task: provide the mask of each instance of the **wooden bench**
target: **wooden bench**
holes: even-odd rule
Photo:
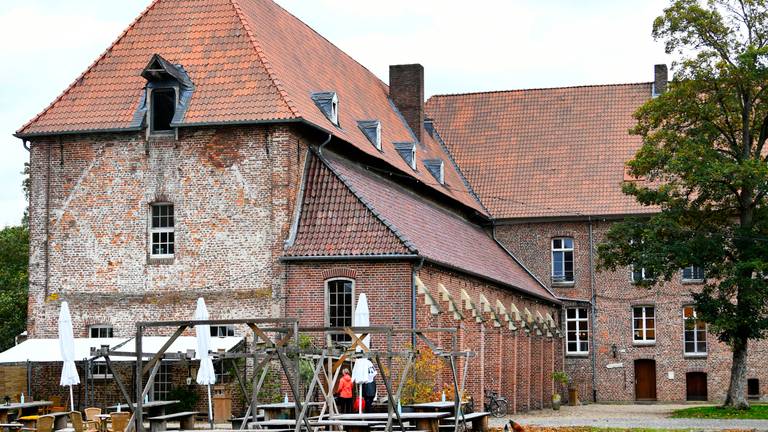
[[[465,422],[471,422],[472,426],[471,430],[478,432],[484,432],[488,430],[488,418],[490,414],[489,412],[476,412],[474,413],[464,414],[464,418]],[[449,426],[453,427],[456,417],[452,416],[444,419],[445,423],[441,424],[441,428]],[[459,422],[461,422],[461,418],[459,418]]]
[[[18,430],[22,429],[24,425],[20,423],[0,423],[0,430],[5,431],[11,431]]]
[[[232,430],[239,430],[241,427],[243,422],[250,423],[254,421],[260,421],[264,419],[264,415],[258,414],[255,419],[253,415],[249,415],[247,419],[244,417],[231,417],[229,420]]]
[[[152,417],[147,418],[150,424],[150,432],[162,432],[167,430],[167,422],[170,420],[179,420],[181,430],[193,430],[195,427],[195,416],[201,413],[193,411],[182,412]]]

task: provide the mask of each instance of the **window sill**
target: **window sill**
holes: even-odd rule
[[[702,359],[707,358],[707,353],[684,353],[684,358],[689,359]]]
[[[700,285],[705,283],[705,279],[682,279],[681,282],[684,285]]]
[[[169,265],[173,264],[175,260],[175,256],[166,256],[156,257],[150,256],[148,259],[148,264],[153,265]]]
[[[633,341],[633,346],[641,347],[654,346],[656,345],[656,341]]]
[[[575,281],[552,281],[551,284],[552,287],[568,288],[576,286],[575,285]]]
[[[585,353],[566,353],[566,358],[587,358],[589,357],[589,353],[587,352]]]

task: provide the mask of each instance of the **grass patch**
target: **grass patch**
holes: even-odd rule
[[[713,419],[768,419],[768,405],[764,404],[752,404],[749,410],[741,410],[716,406],[710,406],[694,407],[677,410],[672,413],[672,418],[690,418]]]
[[[588,427],[584,426],[574,427],[552,427],[528,426],[524,428],[526,432],[690,432],[693,430],[687,429],[670,429],[648,428],[614,428]]]

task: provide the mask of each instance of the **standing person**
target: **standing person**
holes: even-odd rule
[[[339,381],[337,388],[337,404],[342,414],[343,413],[352,413],[353,393],[353,385],[349,370],[348,368],[344,368],[342,372],[342,376]]]
[[[369,413],[373,412],[373,403],[376,395],[377,387],[375,380],[367,383],[362,384],[362,396],[365,402],[364,408],[366,413]]]

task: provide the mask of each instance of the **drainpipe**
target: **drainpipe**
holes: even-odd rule
[[[592,394],[593,402],[597,403],[597,361],[596,356],[597,346],[596,342],[597,330],[597,321],[596,317],[597,313],[595,281],[594,260],[593,224],[590,216],[589,215],[588,220],[589,252],[590,285],[591,295],[590,303],[591,309],[592,345],[591,355],[592,377]]]
[[[332,138],[332,133],[331,135],[329,132],[328,137],[322,144],[321,143],[318,149],[318,153],[322,156],[322,151],[325,146],[330,142]]]
[[[415,330],[417,327],[417,296],[416,279],[418,271],[423,267],[425,261],[425,257],[421,257],[419,263],[413,267],[412,273],[411,296],[411,310],[412,330]],[[411,337],[412,341],[412,347],[416,348],[416,334],[412,332]]]

